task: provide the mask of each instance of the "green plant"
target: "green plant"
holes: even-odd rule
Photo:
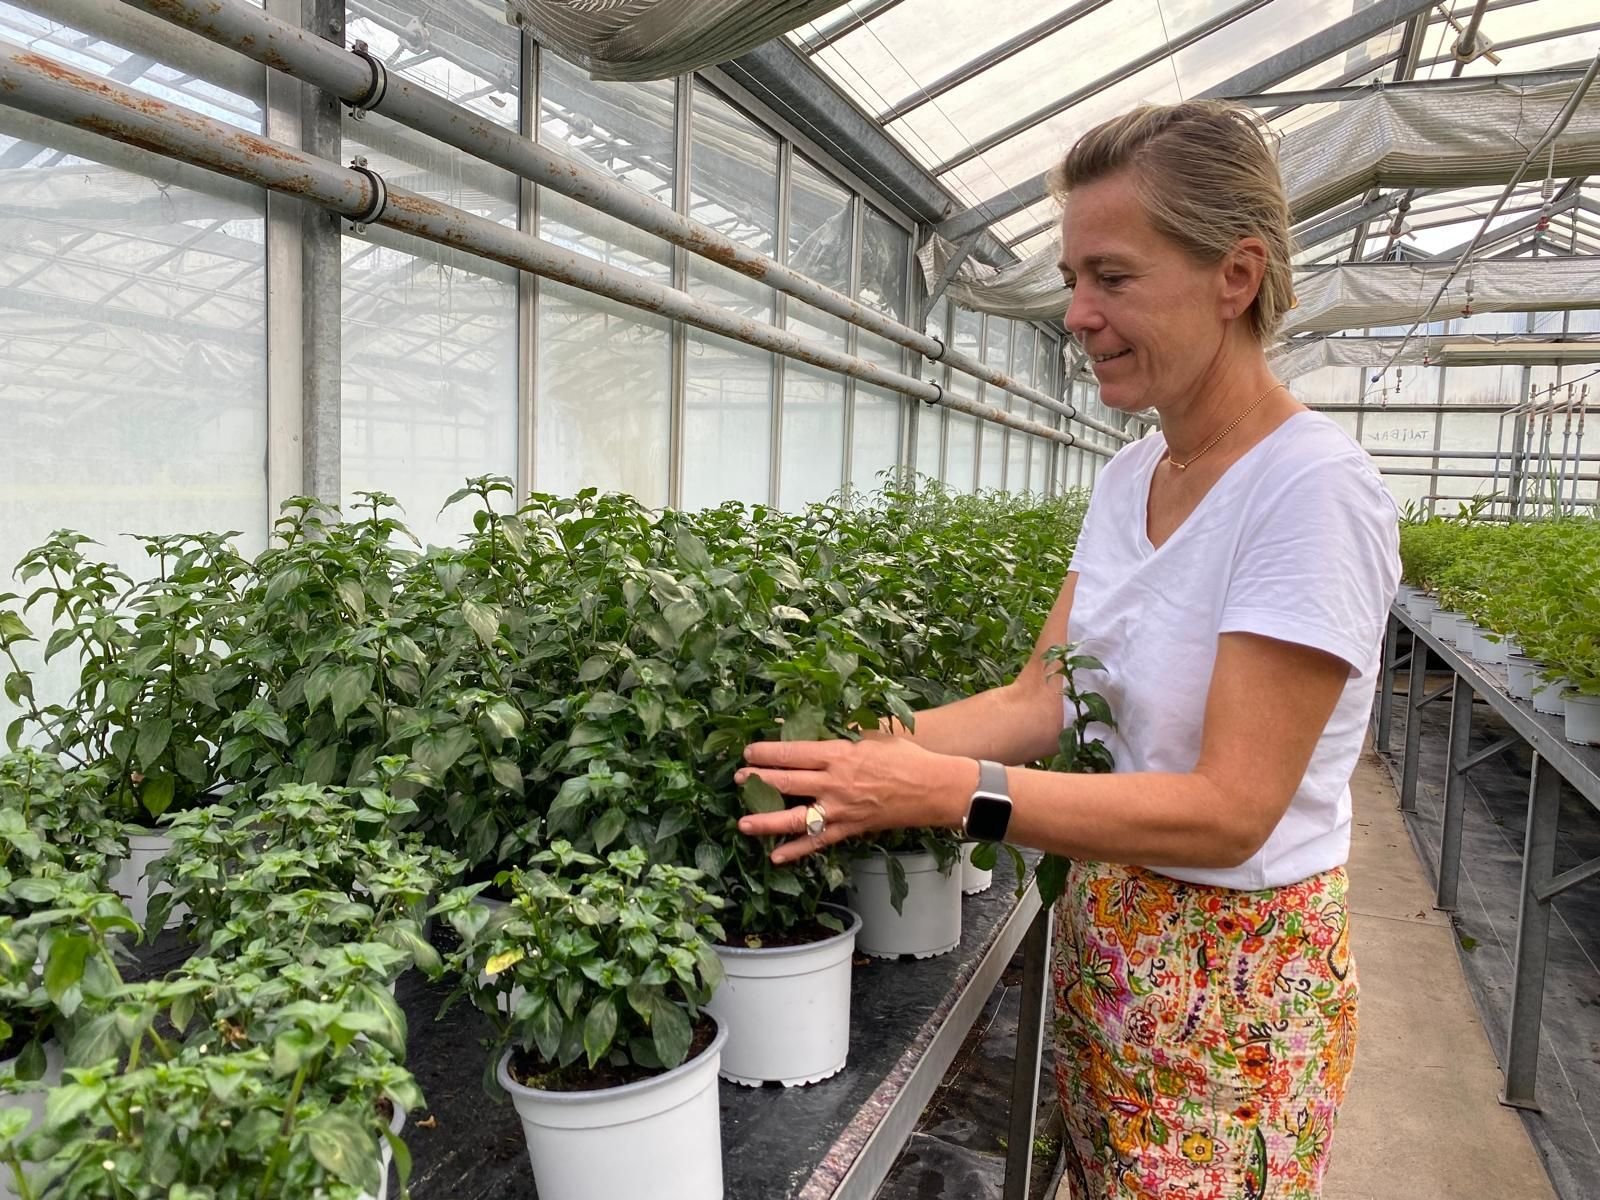
[[[408,964],[435,975],[443,964],[423,934],[422,917],[432,898],[461,873],[464,863],[412,833],[395,832],[395,826],[416,811],[415,802],[396,798],[384,787],[332,788],[311,784],[286,784],[239,808],[223,805],[179,815],[168,826],[174,849],[151,870],[153,881],[171,886],[151,899],[149,929],[162,929],[169,912],[186,905],[185,927],[210,953],[252,954],[255,962],[287,966],[324,947],[380,941],[402,952],[390,965],[393,972]],[[404,762],[390,757],[376,764],[393,782]]]
[[[348,988],[274,1005],[254,1004],[248,1025],[221,1015],[182,1040],[204,998],[227,990],[234,971],[205,959],[171,980],[126,985],[105,997],[84,1035],[73,1044],[63,1084],[48,1091],[42,1128],[24,1137],[25,1110],[0,1110],[0,1160],[11,1166],[19,1196],[72,1200],[89,1197],[159,1195],[246,1200],[349,1200],[377,1193],[380,1146],[387,1138],[404,1183],[411,1167],[405,1145],[389,1128],[387,1109],[416,1110],[423,1097],[402,1065],[405,1026],[355,1002]],[[327,975],[304,985],[330,987]]]
[[[521,1052],[524,1075],[540,1088],[562,1090],[578,1084],[599,1064],[655,1070],[676,1067],[688,1056],[700,1010],[722,979],[721,964],[709,944],[723,935],[714,914],[722,903],[702,886],[700,871],[648,862],[640,848],[613,851],[604,862],[559,839],[532,860],[531,869],[509,872],[511,899],[505,908],[493,914],[462,890],[436,908],[462,937],[460,950],[450,959],[461,980],[459,987],[495,1024],[497,1048],[509,1045]]]

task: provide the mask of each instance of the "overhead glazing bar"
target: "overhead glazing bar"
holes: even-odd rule
[[[1072,407],[1002,371],[825,286],[685,216],[577,159],[528,139],[399,76],[388,73],[378,59],[338,48],[239,0],[123,0],[127,4],[339,97],[347,104],[374,111],[715,262],[994,387],[1069,418],[1123,443],[1127,434],[1082,416]]]
[[[625,270],[547,243],[533,235],[388,184],[360,160],[349,169],[74,68],[0,39],[0,103],[241,180],[313,202],[361,225],[382,225],[589,291],[628,305],[1029,434],[1107,456],[1113,453],[1062,431],[994,407],[947,394],[939,387],[710,304]]]

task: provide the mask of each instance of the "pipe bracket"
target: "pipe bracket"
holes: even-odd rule
[[[364,59],[371,72],[371,82],[367,91],[355,100],[347,102],[353,119],[360,120],[380,103],[386,95],[389,79],[387,68],[370,50],[365,41],[357,40],[350,48],[350,52]]]
[[[931,386],[935,387],[937,394],[935,397],[923,400],[925,404],[931,407],[942,404],[944,393],[942,385],[929,381]]]
[[[372,200],[368,207],[359,214],[349,218],[352,223],[352,232],[359,234],[364,232],[367,226],[380,220],[388,205],[389,193],[385,182],[377,172],[369,168],[364,157],[357,157],[350,163],[350,169],[366,177],[372,187]]]
[[[942,361],[944,356],[948,349],[946,342],[937,335],[929,334],[928,336],[938,344],[938,353],[927,357],[929,361],[938,362]]]

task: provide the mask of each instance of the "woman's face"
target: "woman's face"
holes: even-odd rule
[[[1090,359],[1104,405],[1120,411],[1162,410],[1193,395],[1206,372],[1217,367],[1228,336],[1230,320],[1240,312],[1237,280],[1230,280],[1230,262],[1204,265],[1152,226],[1126,172],[1121,172],[1072,190],[1062,216],[1062,273],[1073,294],[1063,324]]]

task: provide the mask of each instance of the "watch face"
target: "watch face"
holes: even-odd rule
[[[981,792],[972,796],[965,824],[967,837],[982,841],[998,842],[1004,839],[1009,823],[1012,805],[1009,798]]]

